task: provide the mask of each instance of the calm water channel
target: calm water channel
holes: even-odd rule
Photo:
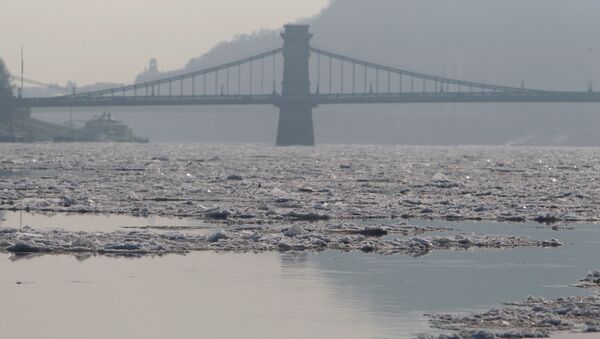
[[[215,230],[216,226],[207,224],[199,220],[186,218],[176,218],[155,216],[145,217],[138,217],[122,214],[118,215],[114,214],[102,214],[54,213],[50,214],[42,213],[30,213],[22,211],[0,211],[0,227],[11,227],[18,228],[26,226],[41,229],[61,229],[69,231],[104,232],[141,228],[149,228],[155,230],[159,230],[165,227],[178,227],[195,231]]]
[[[137,259],[94,257],[83,260],[70,256],[46,256],[16,259],[7,254],[0,254],[0,326],[3,336],[14,338],[298,338],[412,338],[417,333],[430,331],[425,313],[470,311],[486,309],[507,301],[521,300],[529,295],[552,297],[586,294],[581,290],[569,287],[590,270],[599,268],[597,259],[600,255],[600,227],[596,225],[574,225],[575,230],[553,231],[547,227],[536,224],[449,223],[421,221],[420,225],[442,225],[470,232],[505,233],[542,238],[558,238],[568,245],[557,249],[528,248],[495,251],[487,250],[436,252],[424,257],[384,256],[353,253],[328,252],[308,254],[282,254],[278,253],[240,254],[195,253],[184,256],[175,255]],[[173,225],[193,226],[190,220],[123,218],[100,216],[70,216],[86,219],[94,230],[100,226]],[[28,214],[22,217],[30,226],[51,227],[52,217]],[[15,226],[19,213],[6,213],[0,227]],[[71,219],[70,223],[62,223],[64,228],[77,229],[82,220]]]

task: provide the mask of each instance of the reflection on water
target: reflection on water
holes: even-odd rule
[[[107,214],[49,213],[33,213],[21,211],[4,211],[0,216],[0,228],[19,228],[24,226],[28,226],[39,229],[62,229],[70,231],[103,232],[110,232],[127,228],[133,228],[148,227],[154,230],[159,230],[163,227],[178,227],[198,231],[207,230],[216,227],[195,219],[187,218],[178,218],[154,216],[142,217],[136,217],[128,215]]]
[[[4,258],[0,261],[1,279],[0,327],[6,336],[20,335],[24,338],[218,338],[322,338],[344,337],[363,338],[378,335],[379,331],[370,326],[370,316],[362,314],[360,306],[333,298],[330,286],[309,266],[297,267],[294,271],[302,275],[303,279],[289,278],[277,254],[246,255],[205,253],[186,256],[171,256],[146,260],[94,258],[80,264],[70,257],[48,256],[11,264]]]
[[[600,230],[596,225],[576,225],[576,231],[555,231],[532,224],[509,225],[472,223],[442,224],[467,231],[480,230],[547,238],[556,237],[569,245],[558,249],[529,248],[491,251],[486,250],[436,252],[424,257],[384,256],[355,253],[326,252],[315,254],[234,254],[196,253],[185,256],[173,256],[139,259],[115,259],[94,256],[82,262],[68,256],[45,256],[11,263],[9,255],[0,255],[0,327],[6,336],[80,338],[232,338],[339,338],[412,338],[415,333],[428,332],[428,322],[423,313],[467,311],[486,309],[507,301],[521,300],[529,295],[554,297],[589,293],[569,286],[592,269],[598,269]]]

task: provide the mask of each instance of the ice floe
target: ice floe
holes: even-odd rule
[[[388,218],[392,217],[461,220],[536,221],[541,223],[589,221],[600,221],[599,199],[600,183],[596,178],[600,168],[599,153],[593,149],[472,147],[322,146],[315,148],[278,148],[256,145],[154,145],[72,144],[10,145],[0,145],[0,171],[42,171],[47,174],[28,177],[14,176],[0,177],[0,209],[176,216],[227,222],[261,223],[285,220],[334,220]]]
[[[442,330],[455,332],[448,335],[420,335],[418,339],[443,339],[452,338],[465,339],[494,338],[545,338],[556,332],[577,332],[600,333],[600,293],[592,296],[582,297],[577,296],[553,299],[536,297],[528,297],[525,301],[508,303],[501,307],[486,312],[470,314],[448,314],[430,315],[433,327]],[[589,273],[587,277],[581,280],[583,284],[577,286],[588,288],[600,288],[600,272],[594,271]]]
[[[190,232],[167,231],[162,233],[145,230],[119,231],[106,233],[98,232],[72,232],[60,230],[41,230],[25,227],[18,229],[0,229],[0,250],[12,253],[40,253],[69,254],[86,252],[94,254],[121,255],[136,255],[186,253],[193,251],[321,251],[325,250],[358,251],[388,255],[397,254],[419,256],[440,250],[463,250],[476,248],[499,249],[531,246],[546,247],[555,247],[562,246],[561,242],[555,239],[545,240],[536,240],[525,237],[483,234],[457,234],[445,236],[418,236],[427,230],[432,231],[436,228],[413,227],[409,232],[410,226],[404,225],[388,228],[330,224],[322,225],[306,224],[288,226],[240,227],[217,231],[210,234],[201,234]]]

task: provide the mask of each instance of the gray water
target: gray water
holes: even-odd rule
[[[139,217],[122,214],[90,214],[68,213],[40,213],[20,211],[0,211],[0,228],[21,228],[27,226],[39,229],[59,229],[76,232],[78,231],[91,232],[110,232],[118,230],[124,231],[128,229],[135,229],[146,228],[154,230],[160,230],[166,227],[176,227],[180,230],[203,231],[214,230],[215,226],[196,219],[153,216],[143,217]]]
[[[500,303],[522,299],[529,295],[555,297],[589,293],[569,286],[592,269],[598,269],[600,226],[576,224],[574,230],[554,231],[544,225],[536,224],[456,223],[419,221],[420,225],[440,225],[471,232],[507,233],[542,238],[556,237],[568,245],[557,249],[535,248],[436,252],[420,258],[333,252],[302,254],[261,253],[257,254],[223,253],[198,253],[138,259],[94,257],[82,261],[69,256],[44,256],[18,260],[6,254],[0,255],[0,315],[0,327],[5,335],[14,337],[107,338],[236,338],[332,338],[411,338],[416,333],[431,331],[424,313],[461,312],[487,309]]]

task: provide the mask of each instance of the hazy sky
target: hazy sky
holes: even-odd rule
[[[64,83],[69,80],[75,80],[80,85],[95,82],[131,82],[136,74],[141,72],[151,57],[157,57],[161,69],[166,70],[180,68],[192,57],[200,55],[222,40],[227,40],[240,33],[249,33],[264,28],[277,28],[288,22],[317,14],[329,1],[325,0],[122,0],[0,0],[0,29],[3,33],[0,42],[0,57],[4,58],[13,73],[17,73],[20,66],[20,46],[25,45],[26,77],[40,81]]]

